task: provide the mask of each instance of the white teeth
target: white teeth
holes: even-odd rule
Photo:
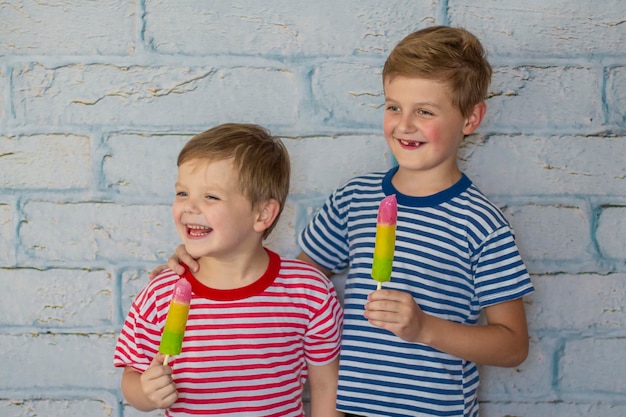
[[[186,226],[190,229],[199,230],[209,230],[210,228],[205,226],[195,225],[188,225]]]
[[[186,225],[187,229],[187,232],[189,236],[200,238],[201,237],[208,236],[212,231],[213,230],[209,227],[204,226],[200,225]]]

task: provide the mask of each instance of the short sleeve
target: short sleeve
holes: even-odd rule
[[[517,248],[511,229],[507,226],[496,230],[486,237],[484,242],[477,254],[474,264],[475,268],[474,278],[476,291],[480,305],[483,307],[517,299],[533,292],[534,288],[531,282],[530,277]]]
[[[137,297],[132,304],[121,331],[116,344],[114,356],[114,365],[117,367],[131,366],[139,372],[145,371],[158,351],[161,330],[157,324],[153,297],[151,297],[146,287]],[[153,316],[152,320],[147,318]]]
[[[306,333],[304,342],[305,348],[305,355],[307,362],[317,366],[326,364],[336,358],[339,354],[340,348],[343,317],[343,311],[337,299],[335,291],[330,281],[328,281],[327,296],[313,316],[309,323]]]
[[[323,206],[314,216],[307,226],[298,237],[298,243],[302,251],[306,253],[315,263],[335,273],[343,271],[349,264],[349,248],[347,240],[347,204],[340,188],[328,197]]]

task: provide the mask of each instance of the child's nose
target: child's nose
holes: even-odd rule
[[[199,212],[199,207],[195,198],[189,198],[185,203],[183,209],[184,213],[190,213],[194,214]]]
[[[411,133],[417,130],[417,126],[415,122],[415,117],[410,113],[406,113],[402,115],[399,125],[400,130],[404,133]]]

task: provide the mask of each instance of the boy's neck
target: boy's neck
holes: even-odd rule
[[[396,190],[402,194],[413,197],[427,197],[436,194],[449,188],[458,182],[462,175],[461,171],[455,165],[454,169],[450,169],[443,172],[435,171],[424,171],[404,169],[400,166],[392,179],[392,183]]]
[[[255,251],[236,254],[229,257],[204,257],[197,259],[200,266],[199,271],[193,274],[199,282],[208,287],[215,289],[226,290],[239,288],[247,286],[258,280],[264,274],[268,267],[269,263],[269,255],[261,245]]]

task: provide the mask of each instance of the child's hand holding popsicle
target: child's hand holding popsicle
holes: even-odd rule
[[[176,282],[162,335],[158,353],[155,357],[146,371],[141,374],[140,379],[142,392],[156,408],[162,409],[169,408],[179,398],[172,376],[172,370],[168,363],[170,355],[177,355],[181,352],[185,329],[189,311],[192,292],[190,283],[186,279],[182,278]]]
[[[140,377],[142,390],[145,396],[153,403],[154,407],[161,409],[165,409],[174,404],[178,397],[177,390],[172,378],[172,368],[163,364],[165,356],[159,353],[152,361],[150,365],[146,371],[142,373]]]
[[[416,302],[411,294],[403,291],[387,289],[383,289],[369,294],[365,307],[365,311],[364,315],[372,325],[388,330],[406,342],[417,343],[426,343],[429,324],[431,322],[430,317],[424,313]]]

